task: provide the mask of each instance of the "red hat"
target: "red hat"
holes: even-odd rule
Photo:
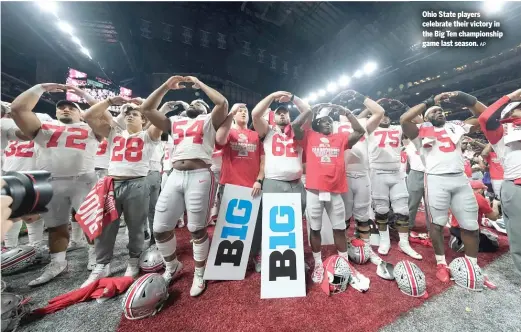
[[[487,189],[487,187],[482,181],[478,180],[472,180],[471,182],[470,180],[470,184],[472,188],[473,189]]]

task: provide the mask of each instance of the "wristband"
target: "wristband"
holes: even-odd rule
[[[29,91],[40,96],[47,91],[45,89],[41,84],[38,84],[29,89]]]
[[[477,98],[473,96],[461,91],[457,91],[457,95],[449,99],[454,102],[468,107],[473,106],[477,103]]]
[[[434,96],[432,96],[422,102],[423,103],[425,104],[427,109],[435,105]]]
[[[257,182],[262,185],[261,186],[263,185],[263,180],[261,179],[257,179],[256,182]]]

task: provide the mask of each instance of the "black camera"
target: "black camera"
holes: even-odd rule
[[[22,216],[42,213],[47,212],[46,206],[50,201],[53,195],[53,189],[49,180],[51,173],[44,171],[32,171],[28,172],[7,172],[3,174],[2,179],[6,182],[5,186],[1,188],[1,195],[10,196],[13,200],[11,207],[12,212],[10,218],[17,218]]]

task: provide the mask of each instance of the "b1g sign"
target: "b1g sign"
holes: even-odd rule
[[[257,218],[261,197],[252,198],[251,194],[252,188],[233,185],[226,185],[221,200],[220,210],[214,233],[204,276],[204,280],[244,280]]]
[[[300,297],[306,296],[305,279],[304,251],[302,222],[301,199],[300,194],[290,193],[275,194],[266,192],[263,196],[262,230],[263,228],[262,245],[261,298],[277,298]]]

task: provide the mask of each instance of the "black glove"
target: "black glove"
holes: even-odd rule
[[[346,107],[350,109],[358,108],[363,105],[363,101],[364,102],[366,97],[360,93],[354,90],[347,90],[342,92],[334,98],[331,102],[332,103],[340,105]]]
[[[401,113],[405,112],[408,108],[406,105],[401,102],[397,100],[393,99],[382,98],[377,101],[377,103],[387,112],[385,113],[393,112],[397,112]]]

